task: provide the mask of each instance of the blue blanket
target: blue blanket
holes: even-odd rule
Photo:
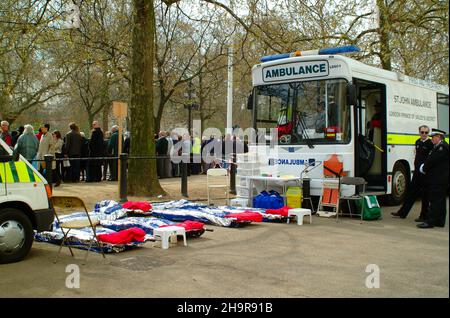
[[[179,200],[162,203],[154,203],[153,208],[152,215],[161,218],[173,221],[177,221],[181,222],[186,220],[203,222],[203,223],[226,227],[236,227],[250,223],[252,222],[237,222],[237,220],[233,218],[227,218],[226,215],[233,213],[243,212],[248,210],[262,214],[264,222],[282,221],[284,218],[278,215],[266,214],[264,210],[260,209],[223,206],[216,207],[192,202],[185,200]]]

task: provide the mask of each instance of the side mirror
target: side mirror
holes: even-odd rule
[[[347,103],[348,105],[352,105],[356,106],[357,104],[357,99],[356,88],[354,84],[348,84],[347,87]]]
[[[252,110],[253,108],[253,93],[251,93],[248,98],[247,103],[247,108],[248,110]]]

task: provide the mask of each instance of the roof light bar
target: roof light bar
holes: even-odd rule
[[[290,53],[285,53],[283,54],[279,54],[267,56],[261,58],[260,61],[262,62],[266,62],[276,60],[282,59],[290,57]]]
[[[265,62],[277,60],[297,56],[322,55],[329,55],[338,54],[353,53],[360,52],[360,50],[357,46],[353,45],[348,45],[350,46],[345,46],[332,48],[328,48],[304,51],[297,51],[290,53],[279,54],[261,57],[260,62]]]
[[[360,52],[360,50],[357,46],[353,45],[348,45],[350,46],[345,46],[333,48],[329,48],[321,49],[319,51],[319,55],[329,55],[338,54],[353,53]]]

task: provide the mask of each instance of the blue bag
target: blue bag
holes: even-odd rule
[[[267,192],[268,191],[263,191],[253,199],[253,207],[257,208],[268,209],[278,209],[283,207],[284,205],[284,200],[280,195],[278,192],[271,190],[273,191]]]
[[[284,200],[282,196],[276,191],[273,191],[273,190],[269,192],[270,195],[268,199],[268,207],[265,209],[278,209],[283,207],[284,205]]]
[[[263,208],[263,206],[265,206],[266,199],[269,195],[268,192],[264,191],[262,191],[262,192],[253,198],[253,207],[258,208]]]

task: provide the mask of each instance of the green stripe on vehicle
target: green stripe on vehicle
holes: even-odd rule
[[[387,137],[387,144],[406,145],[414,145],[416,141],[421,136],[417,135],[395,134],[389,134],[388,132]]]
[[[388,133],[387,136],[387,144],[402,145],[414,145],[417,139],[421,138],[420,137],[419,135],[409,134],[404,134]],[[449,137],[446,137],[445,140],[448,144],[449,142]]]
[[[34,182],[36,181],[33,170],[27,165],[26,166],[27,172],[29,176],[30,180],[30,182]]]
[[[11,172],[14,182],[20,182],[18,173],[16,167],[15,163],[13,161],[9,161],[9,165],[11,170]]]

